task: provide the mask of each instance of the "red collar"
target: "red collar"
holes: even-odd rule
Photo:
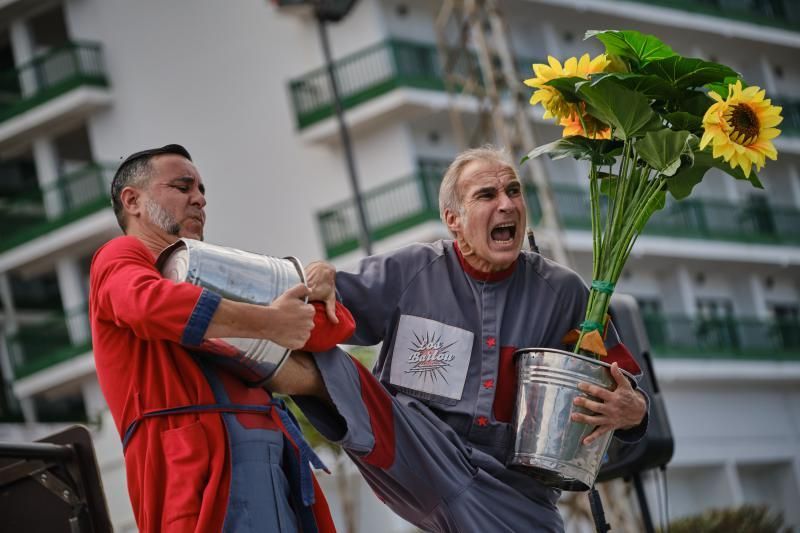
[[[478,270],[472,266],[464,259],[457,242],[454,239],[453,246],[460,264],[465,272],[472,278],[478,281],[489,282],[494,282],[503,280],[509,278],[513,273],[516,267],[517,259],[508,267],[503,270],[491,272],[483,272]]]

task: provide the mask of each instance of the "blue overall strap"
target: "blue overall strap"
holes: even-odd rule
[[[300,460],[294,448],[286,435],[283,435],[284,444],[283,449],[282,462],[290,490],[289,496],[291,501],[291,505],[297,519],[298,529],[304,533],[318,533],[318,529],[312,506],[305,506],[302,500],[301,475]]]
[[[129,442],[142,420],[148,418],[178,414],[197,413],[245,413],[268,414],[275,402],[265,405],[222,404],[207,404],[180,406],[168,408],[148,410],[143,413],[132,421],[126,429],[122,440],[123,452],[129,443]]]
[[[310,506],[314,504],[315,500],[312,477],[312,472],[309,463],[315,468],[324,470],[327,474],[331,472],[329,470],[305,440],[301,432],[293,415],[285,407],[285,403],[280,399],[274,399],[273,403],[277,405],[277,410],[283,424],[287,432],[296,445],[299,452],[300,484],[303,506]]]

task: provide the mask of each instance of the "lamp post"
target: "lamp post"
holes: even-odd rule
[[[350,135],[345,119],[337,80],[335,74],[327,26],[328,22],[339,22],[355,4],[356,0],[273,0],[277,6],[283,8],[301,8],[306,10],[311,9],[317,22],[318,32],[324,56],[333,106],[339,129],[339,133],[345,155],[346,164],[356,209],[359,240],[361,246],[367,255],[372,255],[372,245],[367,218],[358,178]]]

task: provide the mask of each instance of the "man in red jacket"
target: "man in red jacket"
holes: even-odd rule
[[[177,144],[135,153],[124,161],[114,177],[111,192],[113,208],[125,235],[106,243],[95,255],[91,267],[90,312],[95,360],[99,382],[124,443],[128,487],[138,526],[142,531],[333,531],[329,509],[307,463],[322,466],[284,409],[265,389],[247,387],[236,378],[208,363],[201,355],[204,339],[231,337],[268,339],[293,350],[307,345],[313,325],[326,310],[322,305],[316,318],[313,305],[304,303],[303,298],[318,299],[320,291],[297,284],[266,307],[227,300],[212,291],[187,283],[175,283],[162,277],[153,264],[160,251],[181,237],[203,239],[206,201],[203,181],[187,150]],[[276,385],[290,378],[295,362],[291,358],[274,379]],[[335,308],[327,309],[328,320],[337,323]],[[331,346],[352,333],[352,329],[331,340]],[[353,325],[345,319],[335,329]]]

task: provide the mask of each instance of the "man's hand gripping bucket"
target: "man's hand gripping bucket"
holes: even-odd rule
[[[179,240],[162,251],[155,265],[165,278],[178,282],[188,282],[208,289],[227,299],[267,306],[289,288],[299,283],[306,283],[302,264],[295,257],[279,258],[261,255],[184,238]],[[273,376],[289,356],[289,350],[270,341],[262,339],[226,338],[207,341],[200,346],[192,348],[213,359],[215,363],[225,367],[247,383],[254,386],[263,384]]]
[[[547,348],[525,348],[514,353],[517,362],[518,382],[514,419],[515,440],[508,461],[510,467],[536,478],[546,485],[568,491],[586,491],[592,487],[599,471],[614,432],[606,433],[587,446],[581,442],[593,431],[594,427],[569,420],[574,411],[587,412],[584,408],[575,406],[572,400],[584,394],[578,388],[578,382],[585,382],[613,390],[615,383],[607,363],[565,351]],[[627,378],[632,379],[630,374],[623,371]]]

